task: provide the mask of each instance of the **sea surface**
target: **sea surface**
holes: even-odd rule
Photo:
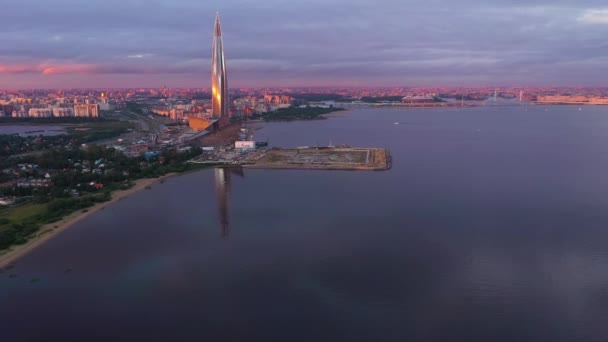
[[[7,135],[34,136],[53,136],[58,135],[65,134],[64,128],[60,126],[46,126],[48,125],[41,126],[19,125],[0,125],[0,135]]]
[[[384,172],[265,170],[207,170],[171,178],[86,218],[0,274],[0,340],[7,341],[483,341],[607,341],[608,337],[608,107],[515,106],[443,109],[356,109],[338,114],[327,120],[262,124],[255,137],[276,146],[346,145],[389,148],[394,168]]]

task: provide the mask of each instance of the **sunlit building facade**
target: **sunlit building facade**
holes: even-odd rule
[[[212,53],[212,115],[216,117],[225,118],[229,116],[229,109],[228,90],[226,68],[223,45],[219,13],[216,15]]]
[[[78,104],[74,106],[74,116],[77,117],[90,117],[95,118],[99,117],[99,105],[97,104]]]

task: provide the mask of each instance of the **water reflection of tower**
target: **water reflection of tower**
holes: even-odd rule
[[[230,233],[229,203],[229,196],[231,189],[231,177],[233,173],[241,177],[244,177],[243,168],[215,168],[215,178],[216,198],[218,209],[221,232],[221,237],[228,237]]]

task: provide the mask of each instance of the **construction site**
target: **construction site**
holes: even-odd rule
[[[242,159],[240,163],[243,167],[249,168],[268,169],[295,169],[318,170],[341,170],[364,171],[380,171],[389,169],[391,165],[390,155],[387,150],[378,148],[325,147],[308,147],[310,148],[287,149],[282,149],[276,148],[264,150],[258,150],[249,154],[246,158]]]
[[[322,147],[277,148],[279,147],[268,148],[268,142],[254,142],[254,131],[259,128],[252,126],[245,126],[238,123],[233,123],[203,136],[197,139],[203,150],[202,154],[190,161],[194,163],[212,165],[224,167],[229,166],[262,169],[289,169],[324,170],[380,171],[391,169],[391,159],[387,150],[380,148],[356,148],[346,145]]]

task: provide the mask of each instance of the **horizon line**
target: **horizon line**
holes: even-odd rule
[[[249,86],[231,87],[227,90],[252,89],[263,89],[284,88],[301,89],[306,88],[329,89],[333,88],[352,89],[380,89],[409,88],[435,88],[460,89],[499,88],[539,89],[556,88],[554,89],[565,88],[596,89],[608,89],[608,85],[556,85],[536,86],[514,85],[488,85],[466,86],[430,85],[380,85],[370,86],[320,85],[282,86]],[[209,86],[175,86],[171,87],[161,86],[142,86],[120,87],[113,87],[49,87],[9,88],[0,88],[0,91],[15,91],[38,90],[89,90],[106,89],[121,90],[144,89],[211,89]]]

